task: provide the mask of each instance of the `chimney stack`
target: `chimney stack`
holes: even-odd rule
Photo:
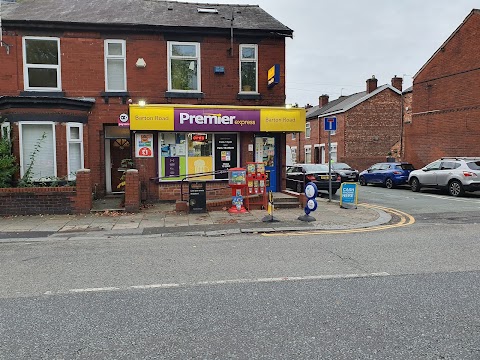
[[[399,77],[398,78],[396,74],[391,80],[391,84],[392,86],[400,91],[402,91],[403,79],[404,78]]]
[[[324,94],[319,97],[319,106],[320,108],[326,105],[327,103],[328,105],[329,100],[329,96],[325,94]]]
[[[370,93],[377,89],[377,80],[373,74],[372,77],[373,78],[367,79],[366,84],[366,91],[368,95]]]

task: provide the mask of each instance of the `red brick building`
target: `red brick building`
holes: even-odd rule
[[[337,117],[337,130],[331,133],[331,142],[332,146],[331,159],[336,162],[345,162],[355,168],[362,170],[376,162],[384,161],[394,145],[400,142],[402,127],[402,78],[395,76],[390,84],[386,84],[378,87],[376,77],[366,80],[366,91],[347,96],[342,96],[330,102],[328,95],[319,96],[319,105],[307,109],[307,120],[305,134],[288,134],[287,139],[287,144],[292,150],[292,156],[296,156],[294,162],[305,163],[328,163],[328,132],[324,130],[324,118],[329,117]]]
[[[110,2],[90,0],[24,0],[2,4],[2,46],[0,50],[0,122],[3,128],[10,128],[14,141],[14,152],[20,164],[19,178],[23,176],[31,164],[31,157],[34,152],[33,179],[47,181],[51,178],[65,177],[74,180],[77,169],[90,168],[94,191],[100,196],[117,191],[124,168],[122,160],[131,158],[139,173],[143,196],[152,200],[179,198],[180,179],[198,172],[211,174],[203,177],[212,186],[226,183],[226,174],[218,171],[244,165],[249,161],[264,161],[270,174],[270,189],[279,191],[284,187],[285,131],[304,130],[305,110],[285,108],[285,37],[292,37],[293,31],[256,5],[198,4],[167,1],[125,0]],[[183,123],[180,117],[189,112],[194,114]]]
[[[421,167],[443,156],[480,156],[480,149],[478,145],[480,134],[480,44],[478,40],[480,36],[480,10],[474,9],[417,73],[414,77],[413,86],[413,98],[411,123],[405,125],[405,158],[417,167]]]

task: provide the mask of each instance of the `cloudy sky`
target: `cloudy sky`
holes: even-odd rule
[[[286,87],[287,103],[297,103],[302,106],[308,103],[316,105],[321,94],[328,94],[331,100],[338,98],[341,94],[345,95],[363,91],[367,79],[374,75],[378,80],[379,85],[389,83],[394,75],[404,77],[404,89],[411,86],[413,76],[469,14],[473,8],[480,9],[480,0],[272,0],[197,0],[189,2],[206,3],[225,3],[258,5],[285,25],[294,30],[294,39],[287,39]]]

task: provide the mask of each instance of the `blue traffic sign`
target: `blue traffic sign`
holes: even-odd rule
[[[337,118],[335,117],[328,117],[324,118],[324,130],[327,131],[336,131],[337,127]]]

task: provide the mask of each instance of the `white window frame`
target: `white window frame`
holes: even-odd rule
[[[297,163],[297,146],[293,146],[292,145],[291,150],[292,163],[295,164]]]
[[[296,133],[292,133],[291,135],[291,139],[294,140],[296,140]]]
[[[117,39],[105,39],[104,42],[104,50],[105,84],[105,92],[123,92],[127,91],[126,58],[126,41]],[[113,60],[123,60],[124,66],[124,75],[123,73],[124,81],[124,89],[110,89],[108,83],[108,60]],[[122,44],[122,55],[108,55],[108,44]]]
[[[308,163],[312,163],[312,146],[310,145],[305,145],[304,148],[304,157],[305,161],[303,162]],[[307,161],[307,153],[308,153],[310,157],[310,161],[308,162]]]
[[[19,132],[19,138],[20,160],[20,176],[23,177],[26,169],[24,169],[24,159],[25,155],[23,152],[23,125],[51,125],[53,129],[52,135],[53,139],[53,155],[54,163],[53,161],[54,168],[54,172],[53,176],[57,177],[57,165],[56,142],[56,127],[54,122],[48,122],[28,121],[23,122],[18,122]],[[33,178],[34,181],[40,180],[42,179],[37,178]]]
[[[81,164],[80,169],[84,169],[84,155],[83,132],[83,123],[67,123],[66,129],[67,149],[67,168],[68,180],[76,180],[76,174],[71,174],[70,159],[70,143],[76,143],[76,144],[80,143],[80,154]],[[79,128],[79,139],[71,139],[71,128]]]
[[[61,78],[61,61],[60,42],[60,38],[56,37],[44,37],[26,36],[22,38],[23,69],[24,81],[24,90],[35,91],[59,91],[62,89]],[[26,40],[40,40],[57,41],[58,65],[44,64],[27,64],[26,47]],[[30,87],[29,85],[28,68],[45,69],[56,69],[57,73],[57,87]]]
[[[318,146],[320,146],[320,160],[322,164],[326,163],[326,156],[325,147],[325,143],[322,143]]]
[[[305,138],[308,139],[310,138],[311,134],[311,127],[310,122],[306,122],[305,127]]]
[[[0,138],[3,138],[5,131],[6,133],[6,138],[9,140],[11,140],[11,127],[10,122],[4,122],[0,124]]]
[[[333,162],[337,162],[338,160],[338,146],[337,142],[332,142],[329,150],[330,156],[330,160],[333,160]],[[335,159],[333,158],[331,154],[335,153]],[[334,149],[335,149],[335,151],[331,151]]]
[[[258,88],[258,70],[259,72],[258,65],[258,45],[256,44],[240,44],[239,47],[239,92],[242,93],[253,93],[257,94],[259,93]],[[247,91],[243,91],[242,86],[242,77],[241,68],[242,62],[254,62],[256,65],[255,84],[256,90]],[[253,47],[255,50],[255,58],[253,59],[248,58],[244,59],[242,59],[242,49],[246,47],[246,48],[250,48]]]
[[[196,93],[201,92],[201,64],[200,43],[196,42],[188,42],[172,41],[167,42],[167,73],[168,87],[168,91],[175,92],[183,92]],[[172,58],[175,59],[189,60],[193,60],[197,61],[197,89],[193,90],[173,89],[172,86],[171,63]],[[196,57],[184,56],[172,56],[172,45],[194,45],[196,49]]]

